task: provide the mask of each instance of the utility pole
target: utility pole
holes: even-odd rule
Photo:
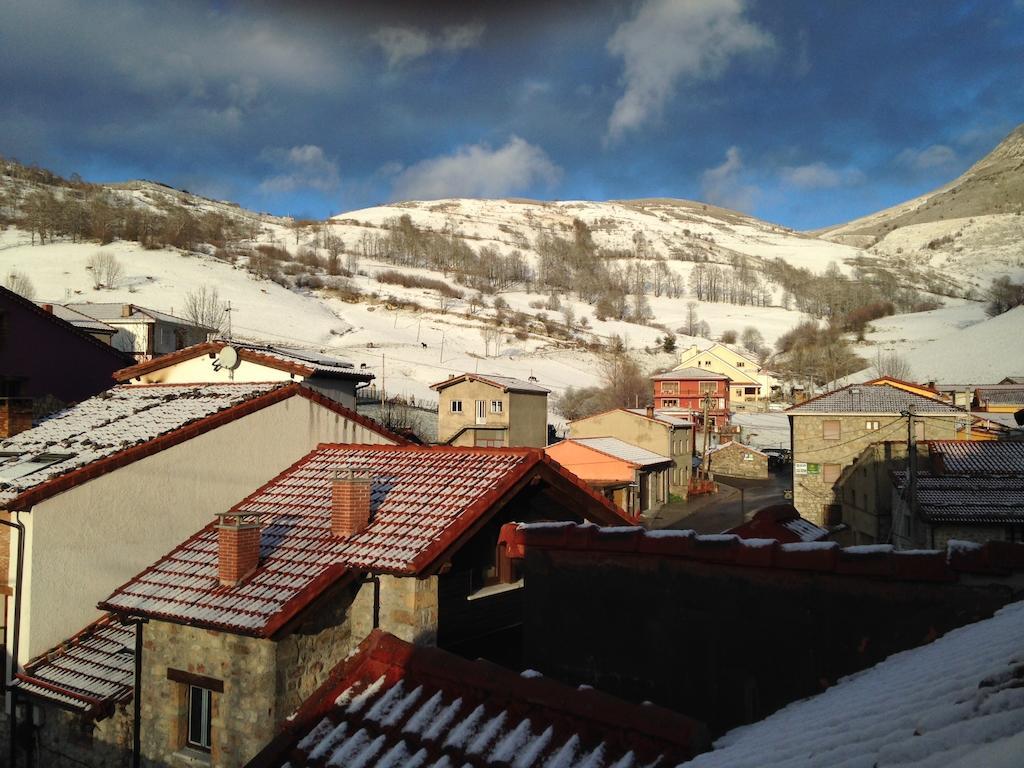
[[[382,352],[381,386],[381,401],[382,407],[386,397],[385,376],[385,356]]]
[[[907,418],[908,484],[907,503],[911,519],[916,518],[917,496],[917,457],[916,434],[916,415],[911,408],[899,414]]]
[[[229,341],[232,337],[232,309],[230,300],[229,300],[226,307],[224,311],[227,316],[227,338]]]
[[[701,459],[702,457],[702,468],[706,473],[707,469],[707,454],[710,434],[709,433],[709,412],[712,401],[712,393],[706,392],[702,400],[703,408],[703,445]]]

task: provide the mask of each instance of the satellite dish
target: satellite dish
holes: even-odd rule
[[[218,361],[220,366],[229,370],[233,370],[238,367],[240,360],[238,352],[233,346],[224,346],[218,354]]]

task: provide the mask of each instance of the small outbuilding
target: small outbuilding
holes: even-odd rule
[[[737,442],[731,441],[708,451],[707,457],[709,469],[717,476],[754,479],[768,479],[768,455],[757,449]]]

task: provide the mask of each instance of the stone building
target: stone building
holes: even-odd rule
[[[644,409],[615,409],[584,418],[569,422],[569,434],[570,438],[613,436],[625,442],[671,458],[673,462],[669,484],[669,492],[683,500],[687,499],[694,447],[694,424],[680,415],[648,407]]]
[[[900,548],[945,547],[950,540],[977,542],[999,541],[1024,542],[1024,442],[1003,442],[933,441],[926,444],[927,452],[914,471],[908,468],[893,472],[892,495],[892,541]]]
[[[439,397],[437,438],[440,443],[462,446],[493,447],[545,447],[548,442],[547,411],[547,397],[550,391],[533,382],[503,376],[472,374],[466,373],[432,385]]]
[[[472,656],[511,654],[522,618],[521,579],[497,541],[501,525],[511,520],[586,520],[614,525],[628,522],[614,506],[582,485],[535,449],[479,449],[322,445],[116,590],[99,607],[135,626],[141,659],[124,642],[116,654],[140,665],[132,676],[133,708],[103,704],[114,717],[129,718],[129,731],[138,736],[144,766],[240,766],[257,754],[328,675],[375,627],[415,644],[435,645]],[[16,694],[54,705],[69,696],[97,697],[90,675],[69,675],[45,663],[30,664]],[[127,681],[106,694],[123,698]],[[63,732],[46,737],[51,744],[67,741]],[[105,729],[110,736],[124,732],[122,724]],[[114,747],[103,743],[96,754],[106,754]],[[73,765],[69,756],[50,765]]]
[[[802,516],[817,524],[829,526],[841,522],[841,503],[835,487],[843,472],[871,443],[912,439],[916,441],[965,438],[969,429],[970,413],[937,399],[925,397],[888,384],[852,385],[813,398],[786,410],[790,423],[793,470],[793,503]]]
[[[735,441],[730,441],[708,451],[707,458],[707,467],[716,476],[750,479],[768,479],[768,455],[755,448]]]

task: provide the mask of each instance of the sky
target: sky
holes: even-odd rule
[[[798,229],[814,229],[864,215],[944,185],[984,155],[1024,119],[1024,0],[634,0],[406,2],[259,2],[0,0],[0,154],[95,182],[146,178],[271,213],[320,218],[386,202],[459,196],[597,200],[671,196],[715,203]]]

